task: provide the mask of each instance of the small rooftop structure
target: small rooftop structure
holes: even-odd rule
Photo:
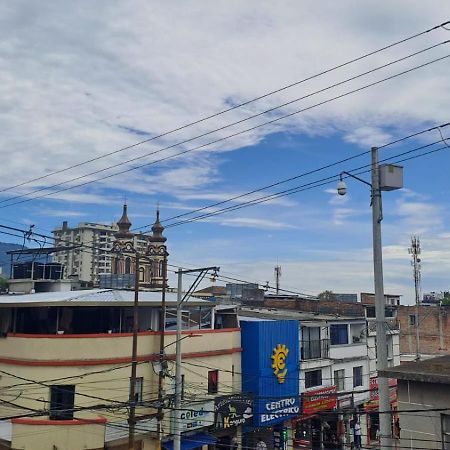
[[[227,292],[227,290],[225,286],[220,286],[212,285],[194,292],[192,297],[202,298],[206,298],[217,297],[221,298],[226,296]]]
[[[435,383],[450,384],[450,355],[446,355],[426,360],[408,363],[381,371],[380,375],[388,377],[395,378],[402,380]]]

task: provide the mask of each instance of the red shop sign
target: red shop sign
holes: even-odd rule
[[[303,414],[313,414],[325,410],[331,410],[337,407],[337,403],[336,386],[331,386],[323,388],[303,394]]]

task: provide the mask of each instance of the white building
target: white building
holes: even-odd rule
[[[115,234],[120,230],[116,222],[109,225],[87,222],[79,223],[77,227],[70,228],[65,220],[61,227],[57,227],[53,232],[55,242],[55,246],[67,246],[80,245],[80,248],[68,248],[66,251],[57,253],[52,260],[65,266],[65,278],[71,278],[80,281],[81,285],[98,286],[99,282],[99,276],[102,274],[111,274],[112,264],[111,250],[115,239]],[[148,245],[148,236],[141,234],[133,234],[132,240],[134,248],[140,252],[145,252]],[[126,205],[124,205],[124,210],[126,213]]]

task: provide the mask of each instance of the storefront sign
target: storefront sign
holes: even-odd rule
[[[180,413],[180,426],[182,432],[204,427],[208,427],[214,424],[214,404],[213,400],[212,401],[194,404],[183,404],[182,409]]]
[[[365,410],[370,410],[379,408],[379,401],[378,380],[377,376],[370,379],[370,400],[364,404]],[[389,398],[391,405],[397,401],[397,380],[390,378],[389,381]]]
[[[338,401],[338,407],[339,409],[352,408],[353,406],[353,394],[342,394],[344,395],[340,395]]]
[[[330,386],[328,387],[308,392],[303,394],[303,414],[310,415],[321,411],[334,409],[337,405],[336,386]]]
[[[300,414],[299,400],[295,397],[268,402],[264,404],[262,412],[260,412],[260,418],[259,418],[261,425],[268,423],[280,422],[279,419],[284,420],[289,417],[291,417]]]
[[[254,397],[253,424],[257,427],[275,425],[300,414],[299,383],[299,321],[282,321],[241,322],[242,354],[242,377],[243,391],[251,393]]]
[[[215,399],[215,428],[228,428],[248,424],[252,421],[253,415],[253,401],[251,397],[243,395],[232,395],[221,397]]]

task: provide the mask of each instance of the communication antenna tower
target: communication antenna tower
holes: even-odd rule
[[[411,246],[408,250],[408,252],[411,256],[412,259],[411,264],[413,268],[414,283],[415,291],[415,321],[416,343],[416,360],[420,360],[420,344],[419,321],[419,307],[420,303],[421,283],[421,260],[420,255],[421,253],[420,240],[418,236],[413,235],[411,238]]]

